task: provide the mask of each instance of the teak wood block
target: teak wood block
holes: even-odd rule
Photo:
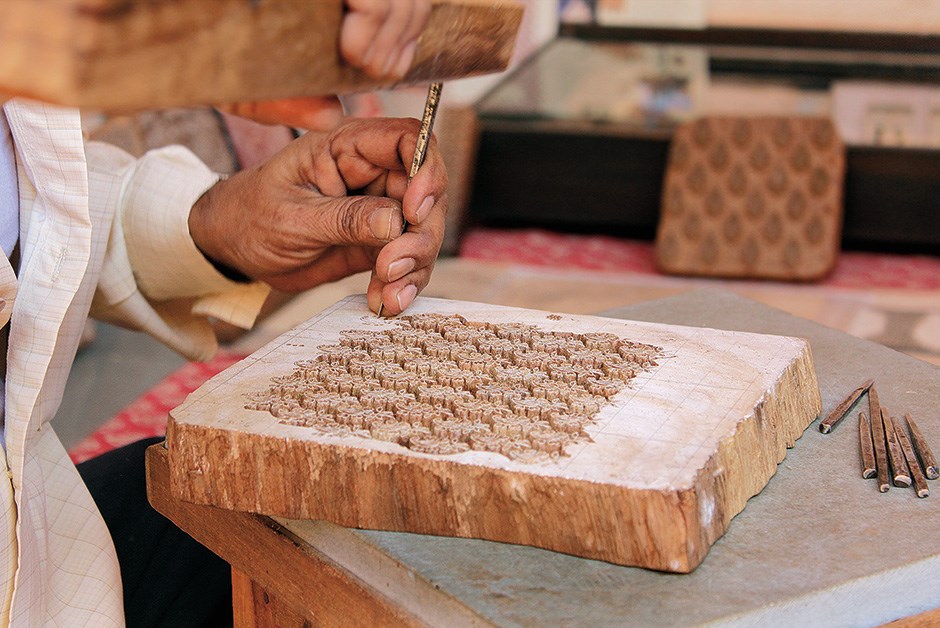
[[[375,80],[341,62],[338,39],[343,12],[343,0],[159,0],[6,0],[0,30],[0,93],[29,96],[60,104],[120,111],[362,91],[393,86],[391,80]],[[428,24],[420,36],[414,62],[400,84],[413,84],[499,71],[507,68],[522,15],[522,6],[511,0],[435,0]]]
[[[393,328],[397,323],[370,314],[363,296],[346,298],[210,380],[170,413],[167,431],[171,493],[183,501],[298,519],[322,519],[346,526],[494,540],[529,545],[616,563],[676,572],[692,571],[751,496],[762,490],[790,448],[820,412],[821,404],[809,347],[802,339],[569,315],[428,298],[416,300],[408,313],[459,314],[473,321],[531,323],[549,332],[610,332],[624,339],[663,347],[657,366],[639,374],[603,408],[587,431],[592,441],[570,445],[562,457],[528,464],[498,454],[473,450],[451,455],[422,454],[394,443],[352,436],[328,436],[308,427],[281,424],[267,412],[243,409],[248,395],[267,389],[272,378],[292,373],[295,362],[316,357],[319,346],[338,342],[342,330],[374,331]]]

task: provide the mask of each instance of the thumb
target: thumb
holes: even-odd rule
[[[307,227],[310,233],[316,240],[329,245],[381,246],[396,238],[403,232],[404,220],[400,203],[389,198],[369,196],[347,196],[345,197],[320,197],[311,205]]]

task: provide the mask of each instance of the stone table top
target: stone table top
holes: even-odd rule
[[[391,587],[390,595],[402,595],[402,604],[420,617],[440,619],[441,608],[450,609],[450,624],[547,625],[735,625],[788,626],[812,623],[818,625],[874,625],[940,606],[940,485],[931,481],[932,496],[918,500],[913,490],[894,488],[880,495],[874,482],[860,478],[856,411],[830,434],[821,435],[815,422],[796,443],[764,490],[736,517],[699,568],[685,576],[613,565],[532,548],[482,541],[383,532],[346,530],[323,522],[280,521],[315,548],[366,581],[377,585],[406,576],[423,586]],[[823,415],[866,379],[874,377],[882,403],[895,414],[910,412],[935,450],[940,448],[940,368],[876,345],[725,292],[701,291],[605,312],[608,317],[803,337],[810,340],[823,402]]]

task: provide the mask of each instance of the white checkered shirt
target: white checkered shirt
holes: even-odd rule
[[[89,494],[49,422],[57,410],[87,314],[148,331],[191,359],[207,359],[217,349],[207,316],[250,327],[267,293],[266,286],[237,284],[221,276],[199,253],[188,234],[187,217],[193,202],[219,178],[183,147],[154,150],[137,161],[113,146],[83,142],[78,112],[25,101],[8,101],[4,106],[16,149],[20,210],[20,267],[16,277],[9,267],[0,270],[0,291],[14,295],[7,360],[5,419],[5,452],[0,448],[0,463],[10,479],[0,484],[0,625],[123,626],[122,592],[118,566],[110,536]]]

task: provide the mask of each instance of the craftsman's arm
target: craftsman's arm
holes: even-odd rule
[[[409,185],[405,168],[417,142],[417,120],[352,120],[329,133],[309,132],[266,163],[222,181],[184,147],[170,147],[152,151],[137,161],[115,147],[95,142],[86,146],[92,206],[114,205],[115,214],[92,314],[105,320],[147,331],[191,359],[208,359],[217,347],[208,316],[244,327],[250,327],[268,292],[267,283],[283,290],[301,290],[371,268],[374,272],[368,289],[370,306],[376,310],[381,299],[391,315],[404,310],[428,281],[443,237],[446,202],[446,176],[441,157],[433,143],[419,174]],[[228,278],[217,269],[229,269],[228,276],[244,275],[259,281],[248,283]],[[399,237],[403,224],[402,207],[410,229]]]
[[[149,333],[189,359],[204,360],[211,358],[218,346],[208,317],[217,318],[243,328],[251,327],[269,291],[266,285],[259,283],[245,284],[225,278],[198,250],[189,235],[187,221],[192,204],[220,178],[184,147],[174,146],[151,151],[138,159],[111,145],[93,142],[86,144],[90,206],[113,216],[104,260],[90,314],[96,318]]]
[[[87,147],[91,202],[115,216],[92,312],[96,317],[151,333],[191,359],[205,359],[215,352],[216,342],[208,316],[246,329],[252,325],[270,289],[263,283],[234,281],[206,258],[190,236],[190,208],[198,201],[207,208],[209,198],[221,199],[229,207],[245,211],[245,206],[228,201],[222,189],[234,186],[215,186],[219,178],[183,147],[171,147],[154,151],[137,160],[111,146],[93,143]],[[375,77],[401,77],[413,61],[416,42],[430,15],[430,0],[345,0],[346,13],[339,36],[343,60]],[[316,130],[330,130],[340,123],[342,112],[336,97],[314,97],[232,104],[224,109],[265,123],[283,124]],[[290,283],[298,290],[373,266],[379,253],[367,248],[333,250],[321,224],[315,231],[327,248],[321,252],[279,251],[307,266],[294,272]],[[396,271],[389,292],[398,304],[391,311],[403,310],[402,288],[415,285],[415,292],[425,285],[442,239],[443,222],[432,220],[417,227],[397,248],[404,250],[415,237],[425,244],[404,255],[393,268],[408,267],[409,273]],[[371,220],[383,223],[397,235],[401,229],[401,206],[386,203]],[[381,246],[391,238],[338,232],[331,235],[345,243]],[[384,282],[391,284],[388,267],[375,273],[369,291],[378,300]],[[219,233],[220,217],[235,220],[230,213],[215,208],[210,214],[217,220],[193,222]],[[252,239],[282,224],[265,215],[260,221],[262,228],[248,233]],[[420,194],[433,173],[409,187],[411,195]],[[218,249],[211,239],[214,233],[202,230],[204,249]],[[348,214],[337,223],[352,227],[356,218]],[[428,238],[424,233],[429,222],[438,233]],[[367,200],[358,202],[357,211],[368,213]],[[439,190],[437,207],[444,208],[443,193]],[[247,175],[241,175],[236,182],[243,188]],[[396,255],[394,246],[385,258]],[[247,210],[256,220],[261,214]],[[301,185],[317,185],[304,180]],[[248,198],[240,193],[236,200]]]
[[[410,164],[420,129],[416,119],[380,119],[376,120],[351,120],[332,131],[306,133],[262,166],[244,171],[212,187],[194,206],[188,224],[197,247],[218,264],[285,291],[296,291],[372,268],[373,274],[368,291],[370,307],[376,311],[381,301],[390,314],[401,313],[427,284],[443,238],[446,203],[446,172],[434,141],[419,172],[409,184],[405,164]],[[403,235],[404,220],[410,225]]]

